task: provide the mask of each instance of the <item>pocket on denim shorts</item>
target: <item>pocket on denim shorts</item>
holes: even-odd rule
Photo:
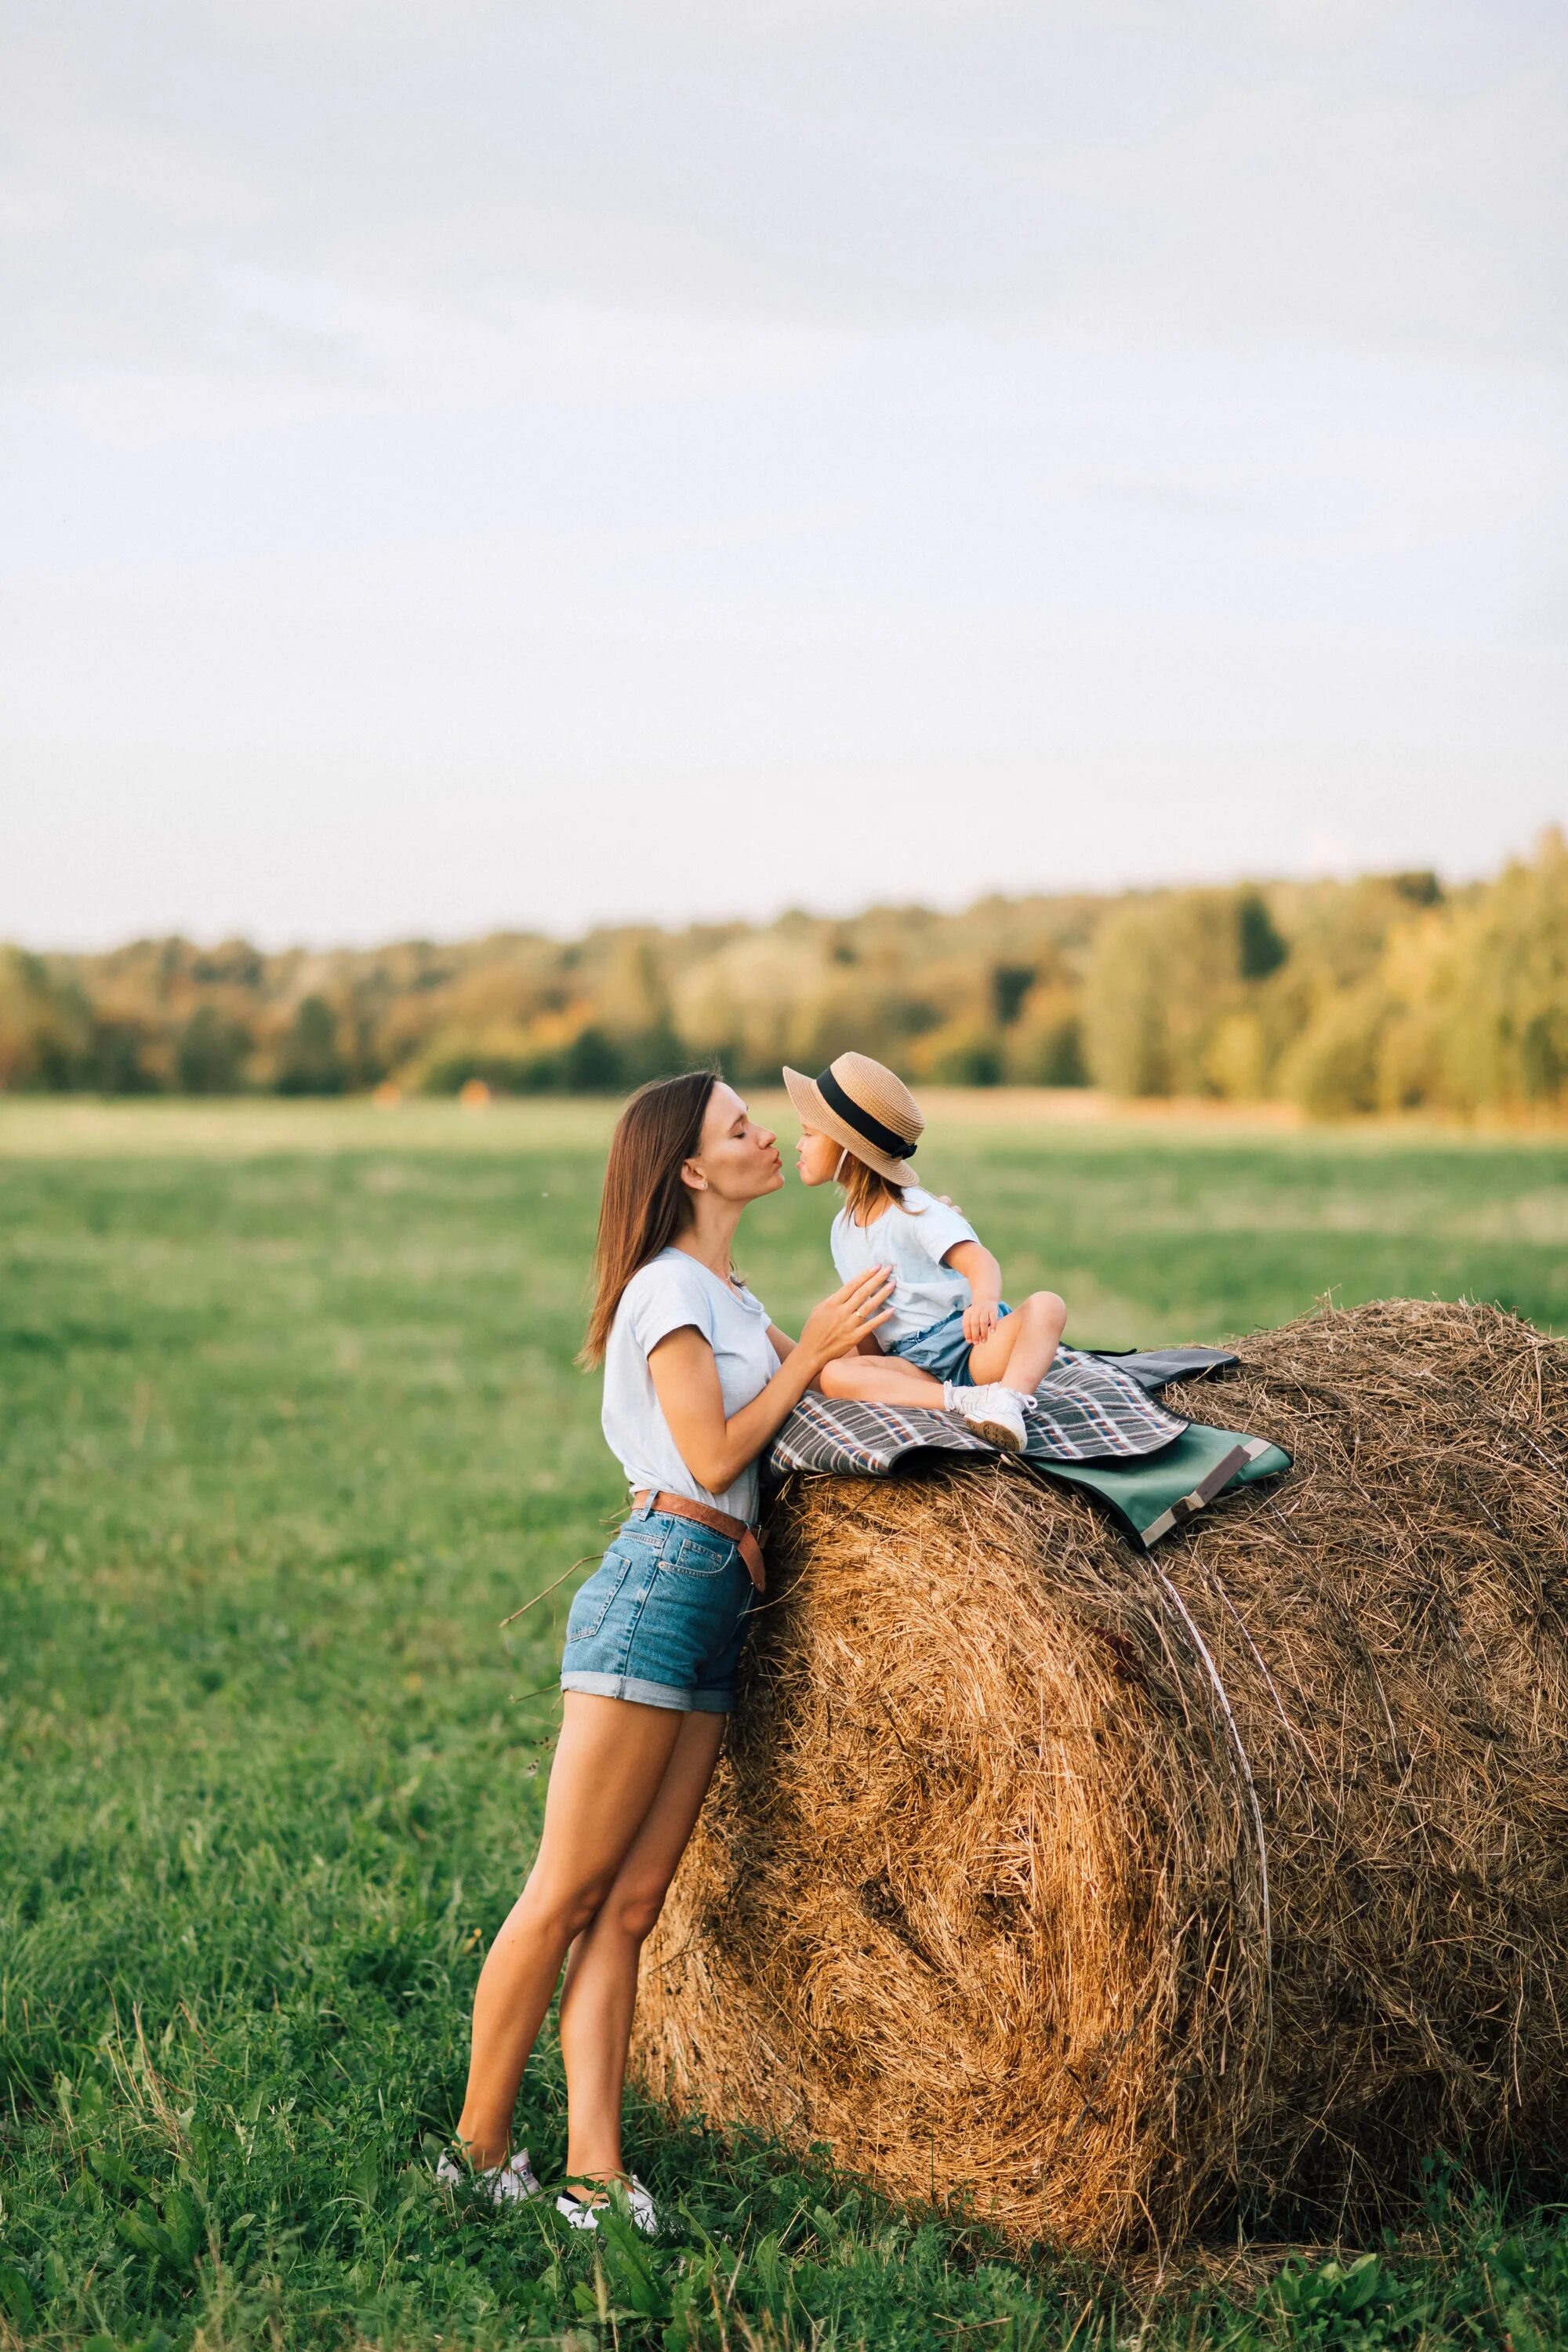
[[[722,1576],[738,1559],[738,1546],[733,1539],[689,1522],[684,1525],[679,1535],[667,1541],[660,1557],[660,1566],[679,1575],[697,1578]]]
[[[592,1639],[599,1633],[637,1559],[620,1537],[605,1556],[599,1567],[574,1595],[569,1613],[564,1639],[567,1644]]]

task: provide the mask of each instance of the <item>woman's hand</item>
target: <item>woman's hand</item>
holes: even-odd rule
[[[858,1350],[860,1342],[889,1318],[895,1277],[890,1268],[879,1265],[855,1278],[814,1308],[805,1323],[798,1346],[802,1356],[813,1365],[813,1374],[827,1362]]]

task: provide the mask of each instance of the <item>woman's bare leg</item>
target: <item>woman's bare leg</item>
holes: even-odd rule
[[[490,2168],[504,2161],[510,2150],[513,2108],[522,2073],[555,1988],[569,1946],[600,1909],[657,1799],[686,1717],[677,1711],[575,1692],[565,1693],[563,1727],[551,1772],[541,1847],[524,1888],[489,1949],[476,1989],[467,2095],[457,2134],[476,2167]]]
[[[642,1943],[656,1924],[668,1886],[694,1828],[718,1759],[728,1717],[693,1711],[680,1718],[681,1728],[654,1802],[591,1925],[579,1935],[571,1952],[559,2012],[560,2037],[568,2085],[569,2135],[567,2173],[573,2179],[613,2179],[624,2174],[621,2143],[622,2099]]]
[[[816,1383],[824,1394],[833,1397],[940,1410],[942,1403],[942,1384],[931,1374],[898,1357],[888,1355],[849,1354],[826,1363]]]
[[[1037,1292],[1031,1295],[998,1324],[991,1337],[972,1349],[969,1375],[974,1384],[998,1381],[1031,1396],[1054,1360],[1067,1318],[1066,1305],[1056,1293]]]

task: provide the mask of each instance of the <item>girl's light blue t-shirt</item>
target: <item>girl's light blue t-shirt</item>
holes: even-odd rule
[[[885,1350],[928,1329],[970,1302],[970,1285],[961,1274],[941,1263],[942,1256],[957,1244],[979,1239],[970,1223],[956,1210],[914,1185],[903,1192],[903,1205],[892,1206],[864,1227],[853,1223],[847,1207],[839,1212],[831,1228],[831,1253],[842,1283],[880,1265],[891,1267],[895,1279],[891,1315],[876,1334]]]
[[[602,1422],[605,1436],[626,1473],[631,1490],[665,1489],[754,1524],[757,1514],[760,1467],[753,1460],[724,1493],[711,1493],[698,1483],[675,1444],[653,1383],[647,1358],[659,1342],[679,1328],[694,1327],[712,1348],[727,1418],[757,1396],[780,1368],[770,1339],[767,1310],[744,1286],[727,1284],[686,1251],[670,1245],[632,1277],[616,1308],[605,1352]]]

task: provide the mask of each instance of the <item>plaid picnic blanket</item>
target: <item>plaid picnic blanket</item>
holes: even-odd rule
[[[1224,1370],[1237,1360],[1223,1349],[1186,1348],[1123,1356],[1117,1363],[1064,1348],[1033,1402],[1025,1403],[1026,1443],[1023,1458],[1044,1475],[1086,1490],[1110,1510],[1129,1536],[1147,1549],[1199,1514],[1225,1493],[1290,1468],[1290,1455],[1269,1441],[1241,1432],[1186,1421],[1153,1402],[1153,1392],[1173,1380]],[[811,1391],[795,1409],[774,1442],[767,1465],[776,1478],[793,1472],[877,1476],[889,1475],[906,1455],[932,1452],[986,1454],[997,1450],[955,1417],[938,1412],[827,1399]]]
[[[1131,1372],[1107,1361],[1064,1347],[1026,1411],[1026,1459],[1073,1463],[1137,1458],[1167,1445],[1187,1427],[1186,1420],[1168,1412]],[[952,1416],[942,1412],[828,1399],[810,1391],[793,1411],[773,1443],[769,1465],[778,1475],[799,1471],[875,1475],[888,1473],[902,1455],[918,1449],[987,1453],[995,1449]]]

